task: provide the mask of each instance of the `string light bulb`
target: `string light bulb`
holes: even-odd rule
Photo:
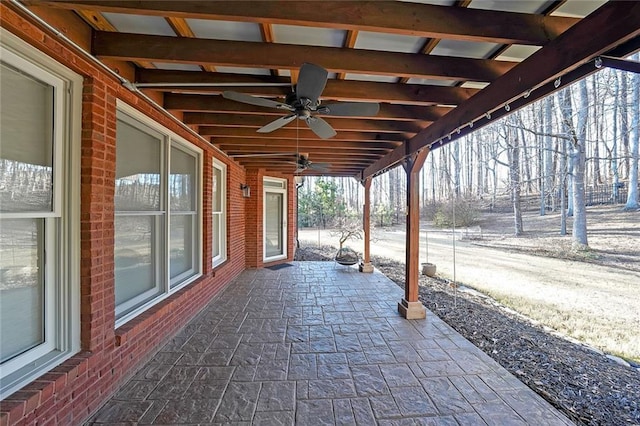
[[[594,62],[595,68],[598,69],[602,68],[603,64],[602,58],[601,57],[597,57]]]
[[[490,112],[486,112],[485,115],[486,119],[489,120],[491,119],[491,115]]]
[[[561,77],[558,77],[554,82],[554,86],[555,88],[559,88],[561,84]]]
[[[505,111],[509,112],[510,110],[510,106],[507,102],[507,104],[505,104],[504,109],[505,107]]]
[[[528,90],[524,93],[524,97],[525,99],[529,97],[530,96],[532,91],[531,90],[530,88],[529,90]]]
[[[470,121],[468,124],[469,128],[473,128],[474,124],[473,121]]]

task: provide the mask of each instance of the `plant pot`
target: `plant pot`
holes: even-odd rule
[[[357,253],[352,249],[348,247],[343,247],[345,248],[340,248],[335,257],[336,262],[342,265],[349,266],[354,265],[359,262],[359,258]]]
[[[421,264],[422,268],[422,274],[427,276],[432,277],[436,275],[436,265],[432,263],[423,263]]]

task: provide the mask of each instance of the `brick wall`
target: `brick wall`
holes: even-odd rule
[[[82,104],[81,179],[81,352],[0,402],[0,425],[17,424],[80,424],[90,415],[166,341],[182,327],[224,287],[245,268],[245,244],[255,245],[257,236],[245,231],[245,211],[251,205],[241,196],[240,186],[247,178],[242,167],[217,153],[212,147],[192,135],[144,100],[121,86],[119,81],[79,54],[5,2],[0,4],[0,22],[3,27],[84,77]],[[203,240],[203,276],[119,328],[115,330],[114,273],[114,215],[116,99],[127,103],[200,148],[204,151]],[[228,165],[227,227],[232,233],[228,241],[227,261],[213,270],[211,266],[211,185],[213,156]]]
[[[296,190],[292,177],[277,173],[269,172],[264,169],[249,169],[246,173],[246,183],[251,187],[251,197],[246,200],[246,222],[245,226],[246,244],[245,250],[246,254],[246,263],[247,267],[262,267],[286,262],[292,260],[295,252],[295,233],[297,224],[295,215],[296,203]],[[272,177],[276,178],[287,179],[287,258],[265,264],[263,260],[263,214],[264,204],[263,189],[264,191],[263,180],[266,177]]]

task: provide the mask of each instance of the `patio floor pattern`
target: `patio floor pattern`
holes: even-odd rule
[[[396,311],[404,291],[378,271],[368,274],[329,262],[292,262],[290,266],[274,271],[267,269],[246,270],[231,283],[145,365],[91,418],[87,424],[223,424],[286,425],[517,425],[525,424],[572,425],[569,420],[490,358],[429,311],[426,320],[404,320]]]

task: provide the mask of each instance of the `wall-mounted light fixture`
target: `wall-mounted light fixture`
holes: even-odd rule
[[[249,185],[245,184],[241,184],[240,187],[241,191],[242,189],[242,194],[244,198],[249,198],[250,196],[250,189]]]

